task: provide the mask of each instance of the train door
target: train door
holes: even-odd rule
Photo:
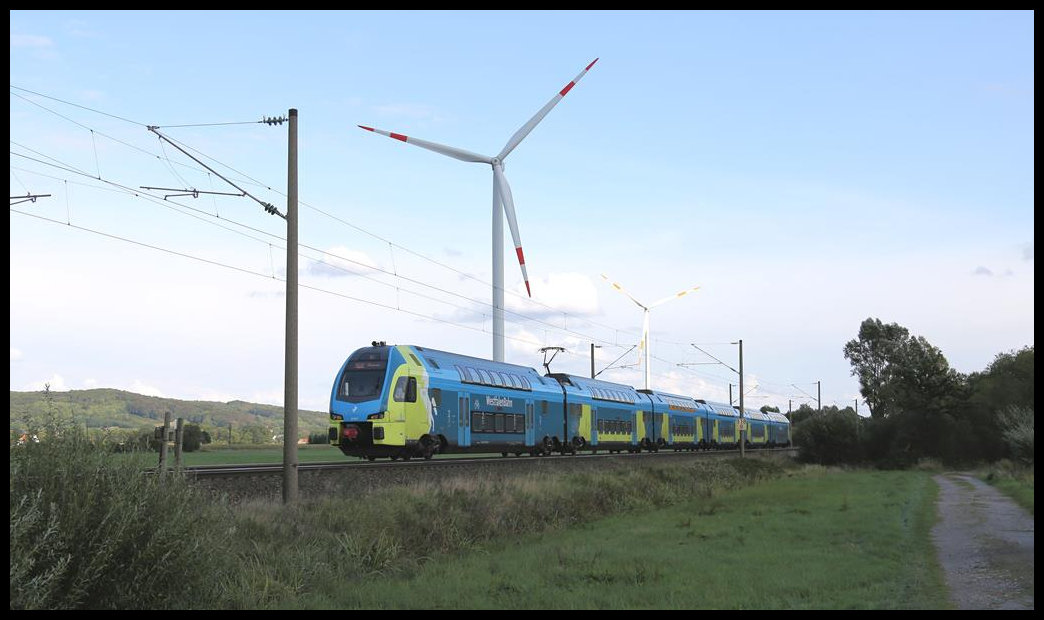
[[[589,430],[590,442],[592,447],[597,447],[599,442],[598,435],[598,407],[592,406],[590,416]]]
[[[462,392],[459,396],[458,401],[458,446],[462,448],[471,446],[470,429],[470,394],[466,392]]]
[[[530,447],[535,446],[534,402],[530,399],[526,401],[525,408],[525,429],[524,442],[525,446]]]

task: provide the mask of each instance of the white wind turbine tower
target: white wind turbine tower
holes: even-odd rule
[[[511,137],[501,151],[494,157],[482,155],[465,150],[365,126],[359,125],[362,129],[380,134],[463,161],[488,164],[492,167],[493,175],[492,217],[493,327],[493,361],[504,361],[504,313],[503,214],[506,213],[517,256],[527,291],[531,298],[530,285],[522,249],[511,191],[504,173],[504,160],[550,111],[576,84],[598,60],[598,57],[563,88]]]
[[[664,298],[646,306],[640,302],[623,288],[620,284],[611,281],[604,273],[600,275],[613,287],[625,295],[643,310],[644,315],[643,320],[642,337],[639,347],[639,355],[642,356],[642,350],[644,347],[645,385],[645,389],[650,389],[650,353],[649,330],[649,319],[651,309],[677,298],[683,297],[690,292],[694,292],[700,288],[698,286],[683,290],[676,294],[669,297]]]

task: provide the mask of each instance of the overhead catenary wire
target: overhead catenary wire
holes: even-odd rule
[[[82,175],[119,188],[111,191],[125,191],[132,197],[145,198],[158,205],[156,197],[136,192],[107,180],[101,178],[100,170],[101,166],[97,146],[94,142],[96,137],[102,137],[124,145],[150,157],[161,159],[166,159],[169,165],[174,165],[188,169],[192,168],[163,156],[151,152],[97,130],[52,110],[16,93],[11,94],[62,118],[90,132],[95,155],[96,174],[87,173],[67,164],[55,164],[33,160],[42,163],[64,169],[73,174]],[[531,321],[568,335],[607,345],[621,348],[625,346],[611,340],[585,333],[575,328],[583,325],[621,332],[619,328],[596,321],[589,317],[561,311],[539,301],[531,301],[530,304],[561,314],[564,318],[564,325],[560,326],[537,318],[531,317],[522,312],[506,311],[524,321]],[[392,249],[397,248],[441,268],[446,269],[459,275],[464,278],[484,284],[489,284],[482,279],[426,255],[411,248],[398,244],[393,241],[316,207],[302,202],[303,206],[362,233],[386,242]],[[270,241],[261,239],[226,226],[221,226],[209,220],[213,218],[229,223],[235,226],[284,241],[282,237],[243,224],[232,219],[220,217],[215,207],[215,213],[211,214],[174,201],[168,201],[177,205],[181,208],[174,211],[186,215],[190,215],[196,219],[217,225],[221,228],[244,236],[253,240],[262,242],[269,246],[270,260],[273,245]],[[12,86],[13,89],[18,89],[28,93],[115,119],[142,127],[148,127],[148,125],[131,120],[124,117],[91,108],[25,89]],[[481,301],[438,287],[430,287],[440,293],[456,296],[480,307],[488,307],[488,302]],[[252,124],[264,121],[244,121],[233,123],[212,123],[188,125],[157,125],[156,127],[172,128],[177,127],[205,126],[241,124]],[[302,249],[317,253],[321,256],[335,257],[341,260],[363,264],[346,257],[340,257],[335,253],[304,245]],[[221,166],[233,170],[238,175],[249,179],[249,183],[265,188],[275,193],[282,195],[282,193],[258,181],[223,163],[219,162]],[[394,265],[390,274],[398,281],[406,281],[398,266]],[[656,342],[663,344],[682,345],[683,343],[657,337]],[[220,173],[211,169],[201,161],[195,161],[209,173],[220,177]],[[66,192],[67,210],[67,224],[71,223],[68,191]],[[526,297],[508,289],[508,294],[521,298]],[[107,189],[95,185],[81,184],[92,189]],[[403,289],[407,293],[424,297],[417,292]],[[181,209],[185,209],[201,214],[196,216]],[[62,179],[67,187],[70,183],[69,179]],[[418,281],[414,284],[425,286],[431,286]],[[488,329],[479,329],[475,331],[488,333]],[[452,321],[442,320],[450,325],[457,324]],[[437,300],[448,305],[454,305],[442,300]],[[575,321],[568,320],[575,316],[579,319]],[[623,333],[635,333],[629,330],[623,330]],[[572,329],[565,328],[571,323]],[[189,147],[185,149],[199,152]],[[655,359],[663,361],[658,355]],[[218,161],[208,156],[211,161]],[[172,140],[171,145],[177,146]],[[267,273],[264,277],[271,278]],[[466,308],[458,305],[454,307]],[[441,320],[433,317],[432,320]],[[32,151],[28,147],[22,147]],[[12,155],[21,155],[16,153]]]

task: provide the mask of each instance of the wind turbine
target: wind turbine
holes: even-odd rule
[[[359,125],[362,129],[380,134],[466,162],[484,163],[492,166],[493,176],[492,220],[493,324],[493,361],[504,361],[504,311],[503,216],[506,213],[522,275],[527,289],[527,294],[531,297],[530,285],[522,249],[511,191],[504,173],[504,160],[550,111],[564,97],[598,60],[597,57],[563,88],[511,137],[500,152],[495,156],[482,155],[465,150],[365,126]]]
[[[657,301],[647,306],[639,301],[629,293],[619,284],[612,281],[604,273],[600,276],[612,285],[612,287],[624,294],[643,310],[644,314],[643,320],[642,337],[639,347],[639,356],[644,347],[645,383],[645,389],[650,389],[650,363],[649,328],[650,313],[651,309],[663,304],[674,299],[682,297],[691,292],[698,290],[698,286],[683,290],[676,294]]]

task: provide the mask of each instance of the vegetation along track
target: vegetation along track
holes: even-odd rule
[[[738,450],[700,452],[657,452],[634,454],[589,454],[540,457],[481,457],[467,456],[424,460],[370,462],[362,460],[297,464],[300,494],[306,497],[341,496],[348,494],[362,495],[372,490],[398,484],[419,483],[454,476],[516,475],[538,472],[557,472],[604,468],[608,465],[618,467],[640,467],[651,463],[679,462],[697,458],[732,458],[740,456]],[[198,466],[182,468],[182,472],[202,486],[234,503],[247,499],[266,499],[277,500],[281,497],[283,464],[253,464],[241,465]],[[797,452],[791,448],[782,449],[747,451],[747,458],[792,458]]]

